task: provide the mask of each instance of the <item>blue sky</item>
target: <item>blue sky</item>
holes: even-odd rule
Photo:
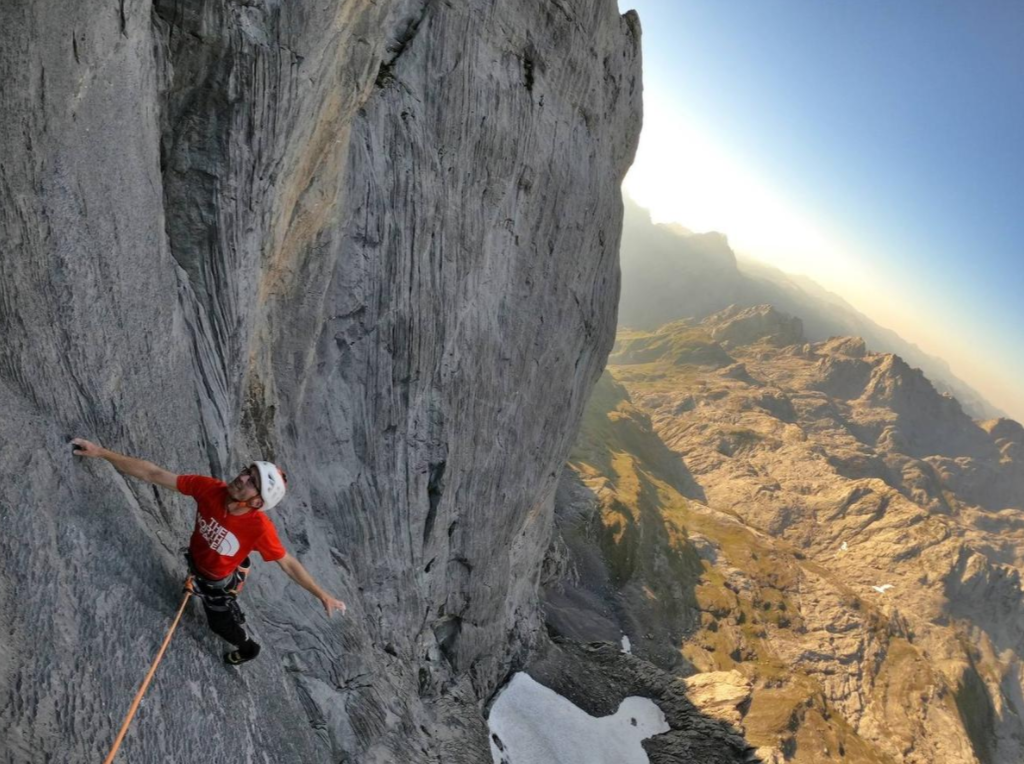
[[[643,26],[645,121],[638,158],[624,188],[661,221],[672,220],[694,230],[722,230],[739,252],[814,278],[875,319],[950,362],[954,372],[1016,418],[1024,416],[1024,318],[1024,1],[994,0],[619,0],[620,10],[637,9]]]

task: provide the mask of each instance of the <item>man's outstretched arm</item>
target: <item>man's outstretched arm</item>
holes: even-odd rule
[[[334,610],[338,610],[344,616],[347,607],[344,602],[333,597],[320,587],[300,562],[291,555],[286,553],[285,557],[276,561],[289,577],[320,600],[329,617]]]
[[[74,447],[74,454],[80,456],[94,458],[98,457],[107,460],[118,470],[123,473],[166,488],[175,489],[178,476],[150,462],[121,454],[111,451],[82,438],[74,438],[71,442]]]

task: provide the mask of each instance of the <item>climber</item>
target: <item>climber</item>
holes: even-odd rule
[[[283,548],[272,521],[265,513],[280,502],[286,491],[285,474],[271,462],[259,461],[251,463],[230,483],[199,475],[176,475],[149,462],[117,453],[81,438],[71,440],[76,456],[103,458],[124,474],[167,488],[171,488],[195,499],[197,506],[196,522],[186,557],[192,574],[192,592],[201,599],[211,630],[236,647],[224,655],[225,663],[237,665],[256,658],[261,648],[244,629],[245,618],[236,600],[250,569],[249,553],[255,549],[265,561],[277,562],[289,577],[320,600],[329,616],[336,610],[345,613],[346,605],[323,590],[301,564]]]

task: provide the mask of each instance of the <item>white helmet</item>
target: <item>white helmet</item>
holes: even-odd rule
[[[256,461],[251,464],[256,467],[260,476],[260,493],[263,503],[262,511],[270,510],[283,499],[286,491],[286,476],[277,466],[272,463],[264,461]]]

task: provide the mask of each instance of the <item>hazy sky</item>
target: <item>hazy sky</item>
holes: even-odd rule
[[[643,27],[645,114],[639,152],[624,188],[660,222],[674,221],[696,231],[717,230],[727,234],[735,249],[791,272],[810,276],[886,326],[950,363],[954,372],[1016,418],[1024,422],[1024,0],[619,0],[620,9],[637,8]]]

